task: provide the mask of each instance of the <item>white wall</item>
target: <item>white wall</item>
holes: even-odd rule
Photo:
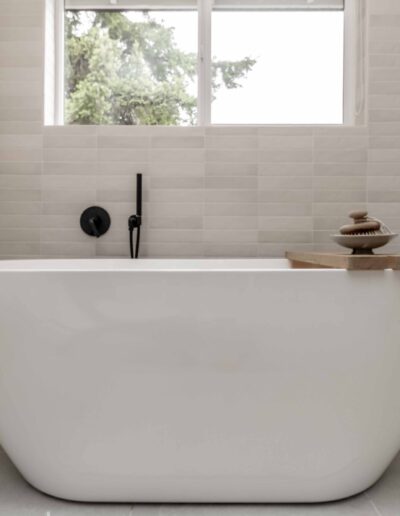
[[[332,248],[329,235],[344,222],[349,211],[367,206],[371,214],[384,219],[395,230],[400,231],[400,3],[396,0],[369,0],[368,54],[369,66],[369,125],[361,128],[217,128],[43,127],[44,0],[0,0],[0,257],[127,255],[127,218],[134,210],[135,173],[139,171],[145,174],[145,219],[143,254],[154,256],[281,256],[287,248]],[[112,230],[98,241],[83,234],[78,226],[81,211],[94,203],[109,209],[112,219]],[[391,249],[400,250],[400,242]]]

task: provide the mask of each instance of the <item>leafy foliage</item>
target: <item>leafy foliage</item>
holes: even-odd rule
[[[148,13],[139,21],[133,21],[122,11],[66,11],[66,120],[71,124],[163,125],[191,125],[196,123],[197,111],[197,99],[193,93],[197,72],[197,54],[181,51],[175,42],[174,29],[157,21]],[[219,61],[213,63],[213,88],[215,93],[222,85],[229,89],[241,87],[240,82],[251,70],[256,61],[246,56],[242,61]]]

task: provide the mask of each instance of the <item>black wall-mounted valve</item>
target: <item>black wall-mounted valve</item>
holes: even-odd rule
[[[80,224],[83,231],[90,236],[98,238],[105,234],[109,229],[111,224],[111,220],[109,215],[107,211],[100,207],[94,206],[85,210],[81,215]]]

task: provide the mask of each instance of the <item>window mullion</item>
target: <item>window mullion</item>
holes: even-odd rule
[[[55,75],[54,116],[56,125],[64,125],[64,90],[65,86],[64,75],[65,60],[64,49],[64,39],[65,35],[64,30],[64,0],[55,0],[55,64],[56,62],[55,71]]]
[[[211,23],[213,0],[198,0],[199,35],[198,64],[198,125],[210,125],[211,121],[212,83],[212,66],[211,43]]]

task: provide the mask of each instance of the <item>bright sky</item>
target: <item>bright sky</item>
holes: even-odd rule
[[[256,65],[242,82],[243,87],[235,90],[220,89],[212,106],[212,123],[237,124],[243,123],[256,124],[341,124],[343,114],[343,45],[344,13],[331,11],[297,12],[240,11],[232,12],[215,11],[212,20],[212,55],[219,60],[240,60],[247,56],[256,59]],[[176,42],[183,51],[197,53],[197,13],[184,11],[153,12],[151,16],[174,28]],[[131,12],[128,16],[132,19],[143,19],[141,12]],[[196,85],[191,85],[190,92],[195,94]]]

